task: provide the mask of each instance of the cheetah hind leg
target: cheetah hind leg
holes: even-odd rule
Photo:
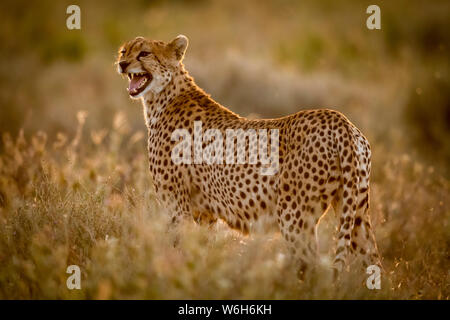
[[[334,273],[334,280],[336,281],[339,275],[344,269],[347,264],[348,255],[349,251],[349,244],[350,234],[347,233],[346,223],[349,223],[343,215],[343,191],[342,187],[340,187],[332,201],[332,206],[339,221],[337,231],[335,238],[337,238],[337,243],[333,265]]]
[[[281,190],[279,194],[277,208],[278,220],[278,224],[282,235],[286,241],[289,252],[297,269],[297,275],[300,281],[306,280],[306,274],[313,274],[318,261],[317,257],[318,253],[317,228],[320,219],[327,210],[327,205],[320,202],[315,203],[310,200],[314,195],[310,192],[305,198],[297,197],[292,197]]]
[[[369,211],[368,190],[359,195],[358,200],[358,206],[355,217],[353,227],[351,231],[351,237],[348,237],[346,225],[349,221],[342,217],[343,204],[342,195],[342,189],[340,189],[333,201],[332,204],[337,216],[340,217],[338,231],[338,240],[334,262],[334,279],[337,280],[339,273],[343,271],[344,267],[349,264],[348,259],[351,257],[361,259],[364,273],[368,265],[375,265],[382,267],[374,235],[371,226]]]
[[[382,269],[380,258],[374,234],[371,225],[371,221],[369,211],[369,192],[367,187],[358,197],[358,206],[354,226],[352,231],[351,244],[350,249],[353,255],[357,258],[361,258],[364,271],[370,265],[376,265]]]
[[[290,225],[284,219],[284,223],[279,220],[279,225],[281,233],[286,242],[288,250],[297,270],[297,275],[300,281],[305,280],[306,273],[310,271],[316,262],[317,246],[314,235],[310,232],[302,230],[306,224],[306,229],[308,230],[310,225],[313,225],[312,219],[304,218],[306,219],[294,220]],[[288,214],[281,214],[282,219]],[[314,226],[312,228],[314,231]]]

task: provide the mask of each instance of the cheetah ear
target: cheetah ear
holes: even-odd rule
[[[188,45],[188,38],[183,35],[179,35],[168,44],[168,48],[174,53],[177,60],[180,61],[183,59],[186,50]]]

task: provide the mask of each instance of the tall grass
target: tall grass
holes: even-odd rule
[[[209,228],[186,222],[180,230],[180,247],[173,247],[173,233],[168,231],[168,219],[159,213],[147,172],[142,133],[127,133],[124,114],[118,114],[108,133],[91,132],[92,144],[78,144],[85,115],[79,115],[78,135],[71,139],[61,135],[51,147],[46,142],[46,135],[40,131],[27,140],[21,133],[14,140],[8,133],[3,136],[5,149],[0,158],[1,229],[0,234],[0,298],[104,299],[115,298],[255,298],[259,299],[376,298],[449,298],[448,278],[449,216],[449,183],[429,168],[405,156],[383,155],[387,160],[375,171],[372,193],[372,213],[375,217],[376,233],[386,270],[380,291],[370,291],[365,287],[363,275],[355,277],[356,270],[345,273],[339,283],[334,284],[328,269],[322,267],[304,283],[299,283],[294,270],[287,257],[281,237],[276,233],[243,236],[222,224]],[[66,286],[66,267],[73,264],[80,266],[82,273],[82,290],[68,290]],[[330,253],[324,239],[331,238],[327,232],[333,229],[334,216],[325,219],[322,229],[323,259]]]

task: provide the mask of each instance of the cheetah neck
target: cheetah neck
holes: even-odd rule
[[[156,125],[163,112],[175,99],[179,95],[194,91],[199,91],[203,92],[195,83],[193,78],[188,73],[182,64],[179,69],[174,73],[170,82],[166,85],[164,89],[157,93],[150,92],[143,98],[144,114],[146,120],[146,124],[149,129]]]

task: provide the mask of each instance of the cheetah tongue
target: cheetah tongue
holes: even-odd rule
[[[135,75],[130,81],[128,90],[130,93],[137,92],[140,87],[144,82],[146,79],[146,75],[138,76]]]

